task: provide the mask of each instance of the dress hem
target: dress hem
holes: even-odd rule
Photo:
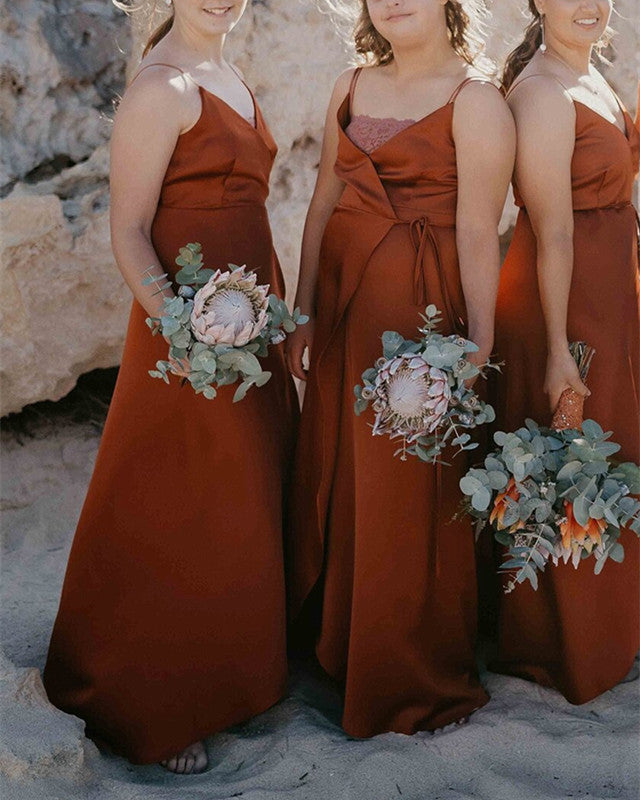
[[[463,720],[482,708],[490,701],[491,697],[481,685],[480,688],[481,697],[467,704],[458,704],[454,713],[440,712],[434,715],[434,719],[438,721],[434,725],[429,724],[412,726],[403,730],[387,727],[368,733],[359,733],[341,723],[342,730],[349,736],[359,739],[369,739],[375,736],[387,733],[395,733],[410,736],[422,731],[431,732]],[[337,682],[345,683],[341,679],[336,677],[331,671],[327,669],[318,656],[316,650],[315,654],[319,664],[326,674]]]
[[[594,692],[589,692],[583,699],[578,699],[578,695],[564,690],[560,686],[560,681],[553,679],[546,669],[535,666],[531,666],[509,662],[492,662],[487,666],[488,671],[493,673],[521,679],[555,691],[562,695],[566,701],[572,705],[579,706],[591,702],[620,684],[633,667],[637,654],[633,654],[629,665],[619,674],[619,678],[605,687]]]
[[[255,711],[238,716],[234,716],[224,724],[207,729],[190,737],[188,741],[173,745],[153,756],[144,756],[132,757],[127,755],[124,751],[105,739],[104,743],[110,748],[115,755],[126,759],[135,766],[145,766],[152,765],[171,758],[196,742],[203,741],[236,725],[241,724],[267,711],[283,699],[286,691],[286,686],[277,692],[275,696],[265,703],[260,703]],[[96,738],[100,733],[96,731]]]

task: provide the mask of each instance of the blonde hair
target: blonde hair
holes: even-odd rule
[[[541,15],[536,6],[534,0],[529,0],[528,5],[530,14],[532,18],[525,30],[523,40],[507,57],[502,76],[502,85],[505,91],[509,89],[517,77],[531,60],[542,43],[543,15]],[[596,52],[602,61],[609,63],[602,52],[609,46],[615,33],[611,27],[607,27],[602,36],[595,46]]]
[[[113,4],[128,15],[132,17],[133,23],[143,40],[147,39],[140,56],[145,57],[167,34],[172,28],[174,17],[173,6],[168,7],[163,0],[112,0]]]
[[[324,4],[339,28],[343,30],[348,29],[350,38],[361,61],[373,66],[379,66],[391,63],[394,57],[391,44],[379,33],[373,24],[368,9],[366,0],[324,0]],[[469,64],[476,65],[484,50],[484,22],[489,13],[484,0],[447,0],[444,7],[449,39],[453,50]]]

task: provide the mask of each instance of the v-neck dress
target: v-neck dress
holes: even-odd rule
[[[44,676],[48,695],[58,707],[87,721],[87,730],[136,763],[153,763],[171,756],[193,742],[265,710],[282,696],[286,685],[285,598],[282,544],[284,496],[291,459],[297,401],[280,346],[272,348],[264,366],[274,374],[269,382],[233,405],[234,386],[223,388],[211,402],[174,378],[169,386],[147,375],[158,359],[166,358],[167,345],[162,337],[151,337],[143,307],[134,301],[119,375],[90,486],[74,540]],[[257,105],[255,128],[218,97],[201,88],[202,112],[197,124],[179,138],[166,173],[152,229],[152,241],[163,268],[173,277],[179,247],[200,241],[207,267],[226,269],[228,263],[246,264],[281,297],[285,289],[273,245],[265,203],[276,146]]]
[[[444,312],[443,333],[465,330],[465,309],[455,241],[457,175],[452,120],[456,91],[448,103],[404,129],[367,155],[344,133],[350,121],[351,91],[338,110],[339,146],[335,171],[346,187],[324,231],[320,257],[315,332],[296,459],[289,552],[291,614],[322,618],[316,628],[316,652],[323,669],[344,684],[343,729],[353,736],[366,737],[390,730],[407,734],[423,729],[434,729],[460,719],[486,703],[488,698],[478,680],[474,657],[477,609],[473,533],[467,520],[451,521],[460,501],[458,482],[465,467],[463,458],[450,467],[435,467],[411,458],[405,462],[393,457],[398,443],[371,434],[371,415],[355,416],[353,388],[381,353],[381,334],[389,328],[414,339],[426,303],[434,303]]]
[[[640,463],[640,293],[637,216],[631,201],[634,179],[638,171],[640,135],[628,113],[623,109],[627,134],[589,107],[575,100],[576,136],[571,168],[574,221],[574,262],[569,299],[567,332],[569,341],[585,340],[597,350],[587,380],[591,393],[585,403],[585,418],[594,418],[623,448],[616,458]],[[623,529],[620,540],[626,550],[623,564],[609,560],[600,575],[593,575],[593,562],[583,562],[577,570],[570,564],[548,567],[540,578],[537,592],[525,583],[506,596],[496,587],[499,598],[499,654],[491,669],[557,688],[571,703],[583,703],[607,691],[626,676],[640,647],[640,542],[634,533]],[[543,387],[547,355],[545,325],[538,288],[536,239],[523,197],[515,185],[516,202],[521,208],[501,276],[496,322],[496,348],[506,367],[496,381],[497,423],[502,430],[515,430],[529,417],[548,425],[550,414]]]

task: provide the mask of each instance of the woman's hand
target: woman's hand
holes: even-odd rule
[[[315,318],[309,314],[309,319],[307,323],[296,328],[295,332],[289,335],[286,340],[285,349],[286,359],[288,368],[292,375],[303,381],[307,380],[307,372],[303,365],[303,360],[305,349],[308,349],[310,355],[313,342],[315,322]]]
[[[492,345],[486,345],[478,344],[479,347],[478,351],[467,354],[467,360],[476,366],[481,369],[489,360],[493,349]],[[473,386],[480,376],[476,374],[476,376],[465,381],[465,384],[470,390]]]
[[[547,361],[544,389],[548,396],[552,413],[555,411],[563,391],[569,388],[574,390],[577,394],[583,397],[588,397],[591,393],[581,379],[577,365],[568,347],[549,353]]]

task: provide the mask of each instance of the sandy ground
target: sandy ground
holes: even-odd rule
[[[482,677],[493,699],[466,724],[435,735],[382,735],[369,740],[351,740],[339,729],[340,698],[333,685],[311,666],[298,663],[293,667],[289,697],[263,716],[209,740],[211,769],[201,776],[176,777],[155,766],[136,769],[121,759],[101,753],[82,734],[82,723],[50,707],[43,695],[39,678],[56,609],[68,551],[97,448],[99,434],[87,424],[59,426],[43,437],[24,439],[22,444],[5,434],[2,482],[4,545],[2,567],[2,636],[5,659],[0,666],[0,699],[3,705],[0,750],[0,796],[5,800],[155,800],[220,800],[241,797],[245,800],[365,800],[535,800],[557,798],[622,798],[636,800],[640,796],[639,713],[639,680],[625,682],[588,705],[573,707],[557,693],[520,680],[484,673]]]

